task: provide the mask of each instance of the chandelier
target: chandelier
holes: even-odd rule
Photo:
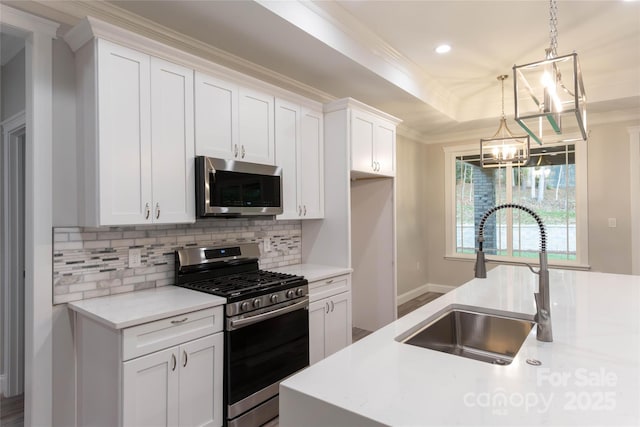
[[[557,55],[557,0],[550,0],[550,46],[546,50],[545,60],[513,67],[515,103],[515,120],[538,144],[542,144],[543,140],[568,140],[567,135],[578,130],[583,141],[587,139],[586,124],[586,99],[580,66],[577,53],[560,56]]]
[[[497,167],[509,164],[516,166],[521,166],[527,163],[529,156],[529,150],[530,140],[529,135],[519,136],[514,136],[507,125],[504,110],[504,81],[509,77],[506,75],[501,75],[496,78],[501,81],[502,97],[502,114],[497,132],[490,138],[482,138],[480,141],[480,158],[482,167]]]

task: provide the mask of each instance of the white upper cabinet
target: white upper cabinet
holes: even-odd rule
[[[303,218],[308,219],[316,219],[324,217],[324,147],[323,124],[323,113],[319,110],[315,110],[303,107],[301,114],[301,137],[299,147],[298,165],[300,165],[301,173],[298,189],[298,197],[301,202],[302,208]]]
[[[98,174],[94,187],[85,181],[85,201],[90,212],[86,216],[86,223],[92,225],[140,224],[147,221],[146,217],[152,203],[151,160],[150,56],[103,40],[96,40],[97,59],[94,55],[93,45],[87,46],[78,55],[79,60],[85,62],[86,67],[82,69],[86,91],[80,95],[86,95],[84,109],[79,104],[80,124],[86,128],[84,169],[88,176]],[[84,113],[97,109],[97,124],[93,115]],[[97,89],[97,106],[93,101],[94,89]],[[97,136],[89,131],[97,126]],[[91,84],[94,78],[96,87]],[[98,206],[94,206],[97,197]],[[91,155],[97,150],[96,156]]]
[[[373,114],[368,112],[352,109],[351,122],[351,170],[359,173],[389,176],[395,176],[395,136],[396,128],[395,124]]]
[[[238,140],[238,89],[237,85],[212,77],[202,73],[196,72],[195,77],[195,132],[196,154],[210,157],[230,159],[235,158],[234,150],[237,154]]]
[[[321,112],[286,101],[277,98],[275,105],[276,157],[276,164],[283,168],[283,214],[279,215],[277,219],[316,219],[324,217],[323,140],[323,117]]]
[[[193,70],[156,58],[151,57],[151,153],[153,209],[153,223],[170,223],[191,222],[195,221],[195,197],[194,190],[195,174],[194,151],[193,92]]]
[[[274,97],[264,93],[244,88],[240,88],[238,106],[239,113],[238,150],[237,159],[249,162],[268,164],[274,164],[275,160],[274,129]]]
[[[98,39],[85,45],[75,53],[78,70],[78,106],[82,164],[80,177],[84,196],[81,200],[81,225],[114,225],[193,222],[195,218],[193,110],[193,71],[189,69],[113,43],[102,39]]]
[[[196,155],[266,164],[274,164],[275,157],[274,134],[274,96],[242,87],[235,84],[198,72],[195,79],[195,125]]]

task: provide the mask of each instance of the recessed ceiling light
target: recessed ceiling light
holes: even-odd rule
[[[440,54],[443,54],[448,52],[451,50],[451,46],[447,44],[443,44],[436,47],[435,51]]]

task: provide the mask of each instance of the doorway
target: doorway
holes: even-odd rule
[[[25,195],[26,141],[27,137],[25,107],[26,102],[25,83],[25,40],[20,37],[0,32],[0,42],[2,49],[0,56],[0,189],[0,314],[0,424],[4,426],[21,426],[24,422],[25,347]]]

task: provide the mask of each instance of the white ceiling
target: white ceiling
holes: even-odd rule
[[[523,1],[426,1],[272,1],[268,0],[208,1],[127,0],[105,2],[84,8],[117,13],[134,14],[317,89],[329,97],[353,97],[403,119],[405,132],[417,134],[431,142],[450,139],[465,132],[485,132],[497,129],[501,106],[500,87],[496,77],[501,74],[511,74],[512,66],[542,59],[549,42],[549,3],[545,0]],[[605,0],[595,1],[559,0],[558,5],[558,54],[578,52],[584,77],[590,122],[599,115],[609,121],[613,116],[640,119],[640,1]],[[76,12],[82,9],[77,2],[41,1],[40,5]],[[507,81],[505,106],[508,118],[513,116],[512,81]],[[443,41],[454,47],[448,55],[437,55],[433,49]]]

